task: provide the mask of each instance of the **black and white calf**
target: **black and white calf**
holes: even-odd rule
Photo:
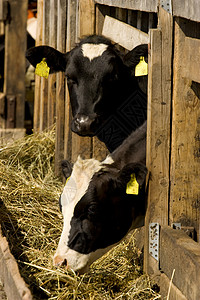
[[[62,53],[48,46],[39,46],[28,50],[26,56],[30,63],[35,66],[44,58],[50,68],[50,73],[61,71],[65,72],[67,80],[69,91],[73,117],[71,128],[74,132],[82,136],[96,136],[105,143],[107,147],[111,152],[118,147],[127,136],[134,130],[144,123],[146,119],[146,108],[147,104],[146,95],[142,92],[134,75],[135,66],[139,63],[141,55],[147,57],[148,49],[146,44],[138,46],[125,55],[118,51],[108,38],[101,36],[94,35],[88,37],[83,40],[73,49],[70,52]]]
[[[145,195],[144,184],[147,171],[145,166],[146,138],[146,123],[134,132],[109,156],[103,162],[93,159],[83,160],[79,157],[73,167],[72,174],[69,163],[64,162],[63,166],[63,170],[67,178],[71,172],[71,178],[67,181],[60,199],[60,204],[64,220],[64,224],[62,233],[57,250],[54,256],[54,265],[60,265],[67,264],[70,269],[77,270],[82,273],[86,271],[91,263],[101,256],[117,243],[132,229],[143,225],[145,212]],[[127,183],[130,181],[133,172],[140,186],[138,194],[126,194]]]

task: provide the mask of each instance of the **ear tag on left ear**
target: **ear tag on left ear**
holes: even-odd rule
[[[70,176],[66,179],[66,183],[65,184],[69,181],[70,177]]]
[[[136,179],[135,174],[131,174],[131,178],[130,180],[127,184],[126,190],[126,194],[129,194],[138,195],[139,191],[139,185]]]
[[[148,73],[148,65],[145,61],[144,57],[142,55],[140,58],[140,62],[136,65],[135,70],[135,75],[136,77],[139,76],[147,75]]]
[[[35,74],[36,74],[47,79],[49,75],[50,68],[48,66],[46,62],[46,60],[44,57],[41,62],[36,65]]]

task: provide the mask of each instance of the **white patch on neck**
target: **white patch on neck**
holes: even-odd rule
[[[108,46],[109,45],[104,44],[100,43],[102,44],[92,44],[86,43],[82,45],[82,50],[81,48],[84,57],[86,57],[91,61],[95,58],[100,56],[107,50]]]

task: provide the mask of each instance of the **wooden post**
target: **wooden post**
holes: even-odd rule
[[[57,73],[56,97],[56,136],[55,159],[55,172],[58,176],[61,172],[60,168],[61,164],[62,159],[63,161],[64,155],[64,130],[65,124],[64,126],[65,118],[64,114],[65,112],[65,75],[61,72]],[[66,1],[64,0],[58,0],[57,5],[58,20],[57,25],[57,49],[62,52],[65,52],[66,46]]]
[[[76,44],[77,38],[77,0],[68,0],[67,7],[68,7],[67,14],[67,31],[66,50],[67,52],[74,48]],[[72,152],[72,134],[71,127],[72,115],[70,101],[68,90],[67,82],[66,81],[65,91],[66,89],[65,102],[65,122],[64,127],[65,125],[64,132],[64,159],[66,159],[71,162]]]
[[[161,225],[168,225],[168,206],[169,184],[169,171],[170,139],[170,120],[171,98],[171,72],[172,50],[172,16],[161,8],[159,17],[161,29],[150,29],[150,47],[149,64],[148,87],[148,106],[147,129],[147,167],[151,175],[150,174],[148,201],[148,206],[145,223],[145,241],[144,264],[144,270],[150,274],[155,273],[159,268],[159,261],[156,261],[149,253],[149,223],[155,222]]]
[[[38,132],[40,127],[40,103],[41,91],[40,93],[41,85],[41,77],[37,75],[35,77],[35,88],[34,107],[34,118],[33,122],[34,132]],[[38,46],[42,45],[42,37],[43,19],[43,0],[38,0],[37,5],[37,27],[36,42],[36,46]]]
[[[56,103],[56,74],[51,74],[49,75],[48,86],[48,94],[47,113],[47,127],[48,127],[52,126],[55,122],[55,117],[56,111],[55,113]],[[57,44],[57,0],[50,0],[49,17],[49,46],[56,48]]]
[[[199,69],[200,65],[199,61],[190,60],[187,44],[190,43],[189,48],[193,45],[193,38],[197,39],[200,46],[200,24],[192,22],[188,20],[180,18],[175,18],[175,31],[174,54],[173,99],[172,132],[171,167],[171,181],[170,204],[170,223],[175,222],[180,222],[182,226],[191,226],[195,228],[197,242],[200,242],[200,230],[199,226],[200,222],[199,208],[200,194],[200,163],[200,100],[200,84],[191,79],[198,81],[198,77],[192,78],[196,74],[189,73],[192,71],[191,66],[197,70]],[[194,49],[197,51],[198,47]],[[190,63],[192,65],[187,67]]]
[[[106,15],[110,15],[110,7],[108,6],[100,5],[96,5],[96,34],[102,34],[103,24],[104,26],[104,20]]]
[[[90,34],[93,34],[95,29],[95,6],[93,0],[80,0],[79,3],[79,9],[78,13],[79,19],[79,25],[77,30],[78,38],[82,38]],[[92,157],[92,138],[86,137],[80,137],[76,134],[72,133],[72,158],[71,156],[73,163],[77,158],[79,154],[82,158],[88,158]]]
[[[48,83],[47,79],[43,78],[41,78],[41,87],[40,106],[40,124],[39,128],[41,132],[42,131],[47,128],[47,112],[48,92]],[[50,5],[49,1],[44,1],[43,4],[43,17],[42,36],[42,43],[43,45],[47,45],[49,42],[49,15]]]
[[[5,61],[4,92],[6,96],[11,97],[16,99],[16,104],[15,111],[14,122],[13,126],[19,128],[24,128],[25,98],[25,66],[26,36],[27,12],[27,1],[19,0],[18,1],[10,0],[10,20],[6,22],[5,29]],[[7,110],[8,115],[13,113],[9,110],[13,107],[9,106]],[[14,50],[12,49],[14,44]]]

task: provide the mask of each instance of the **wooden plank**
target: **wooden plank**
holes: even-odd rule
[[[190,79],[199,83],[200,83],[200,71],[199,73],[200,65],[200,39],[193,39],[195,38],[186,37],[185,40],[185,49],[186,55],[184,56],[183,69],[182,76]],[[195,53],[194,51],[195,48]]]
[[[34,107],[34,113],[33,122],[34,132],[38,132],[39,131],[40,123],[40,100],[41,94],[40,90],[41,88],[41,77],[37,75],[35,77],[35,88]],[[43,19],[43,0],[38,0],[37,5],[37,25],[36,42],[36,46],[38,46],[42,45],[42,37]]]
[[[19,128],[23,128],[24,127],[25,87],[25,67],[26,63],[25,59],[26,43],[26,36],[27,14],[27,1],[19,0],[20,1],[9,0],[10,8],[10,22],[7,22],[5,26],[5,60],[4,93],[7,95],[14,95],[16,98],[16,115],[15,126]],[[15,55],[13,55],[13,45],[15,45]]]
[[[77,5],[77,1],[75,0],[68,0],[67,7],[68,7],[67,12],[67,34],[66,47],[66,51],[69,51],[75,47],[77,39],[77,16],[78,18],[77,10],[78,6]],[[71,128],[72,114],[71,110],[70,99],[68,90],[67,81],[66,84],[65,91],[66,89],[65,98],[65,109],[64,140],[64,158],[71,162],[72,152],[72,135]]]
[[[78,38],[82,38],[88,35],[93,34],[94,34],[95,28],[95,6],[93,0],[80,0],[79,2],[78,17],[78,23],[79,21],[77,32]],[[76,134],[72,133],[72,151],[71,158],[73,162],[77,159],[78,155],[79,155],[83,158],[90,158],[92,155],[92,138],[86,137],[81,137]]]
[[[199,286],[200,278],[200,245],[187,236],[185,233],[179,230],[175,230],[168,227],[161,227],[160,238],[160,266],[162,271],[170,278],[174,269],[175,271],[173,281],[174,285],[182,292],[186,299],[191,300],[198,299],[200,294],[200,284]]]
[[[173,281],[173,279],[171,283],[171,279],[172,273],[170,277],[168,277],[161,269],[161,273],[159,270],[157,273],[150,277],[154,283],[156,283],[159,287],[160,288],[159,293],[161,295],[161,299],[180,300],[188,300],[178,288],[174,285]],[[168,297],[170,298],[167,298]]]
[[[179,223],[183,226],[189,226],[194,227],[196,234],[196,240],[200,242],[200,219],[199,210],[200,188],[200,170],[199,166],[200,160],[200,103],[200,87],[199,83],[192,82],[190,79],[184,78],[182,72],[184,68],[184,63],[188,55],[185,48],[185,39],[186,37],[200,38],[200,24],[196,23],[180,18],[175,18],[175,30],[174,53],[174,66],[173,85],[172,132],[171,161],[170,175],[171,179],[170,204],[170,224],[175,222]]]
[[[4,286],[4,289],[6,293],[8,300],[10,299],[21,300],[32,300],[32,296],[30,291],[27,287],[24,281],[20,275],[17,263],[10,251],[8,243],[5,237],[2,236],[1,227],[0,228],[0,271],[1,269],[0,275],[0,279]]]
[[[104,23],[104,20],[106,15],[110,15],[110,8],[109,6],[99,5],[97,3],[96,8],[96,34],[102,34],[103,27]]]
[[[170,132],[171,100],[171,73],[172,51],[172,29],[173,19],[171,15],[161,8],[160,7],[159,20],[161,29],[150,29],[150,36],[151,40],[150,45],[149,65],[148,88],[148,103],[147,134],[147,167],[151,175],[149,183],[148,206],[147,214],[145,223],[146,227],[145,244],[145,258],[144,269],[148,272],[154,272],[158,269],[159,265],[148,253],[148,233],[149,223],[156,222],[162,225],[168,225],[168,206],[169,184]]]
[[[48,93],[48,82],[45,78],[41,78],[41,85],[40,108],[40,128],[39,126],[40,131],[42,131],[47,128],[47,113]],[[43,17],[42,36],[42,43],[43,45],[47,45],[49,42],[49,20],[50,2],[48,1],[44,1],[43,4]]]
[[[101,161],[104,160],[109,153],[109,152],[106,147],[104,143],[100,141],[97,137],[94,137],[93,140],[93,146],[92,144],[93,150],[93,156],[96,160],[97,159]]]
[[[79,37],[82,38],[86,36],[94,33],[95,27],[95,6],[93,0],[80,0],[79,3]]]
[[[56,175],[60,175],[61,173],[61,162],[64,158],[64,132],[65,124],[64,126],[65,118],[65,77],[63,73],[59,72],[57,74],[56,97],[56,134],[55,157],[55,171]],[[57,49],[62,52],[65,52],[66,46],[66,26],[67,22],[66,17],[67,17],[66,6],[66,1],[64,0],[58,0],[57,5],[58,22],[57,25]]]
[[[139,0],[141,1],[133,0],[95,0],[96,3],[105,5],[117,7],[129,9],[133,10],[137,10],[151,12],[157,12],[157,8],[158,2],[157,0]]]
[[[131,50],[135,47],[140,44],[147,43],[149,42],[149,35],[127,24],[117,20],[106,15],[105,19],[102,34],[121,46],[129,50]]]
[[[185,1],[179,0],[173,0],[172,6],[173,8],[173,15],[176,16],[182,17],[187,19],[195,21],[200,22],[200,9],[199,0],[189,0]]]
[[[6,104],[6,99],[5,94],[0,92],[0,128],[5,128],[6,123],[5,122]]]
[[[48,92],[47,111],[47,127],[48,127],[52,126],[55,122],[56,106],[56,74],[51,74],[49,75],[48,84]],[[50,0],[49,17],[49,46],[56,48],[57,44],[57,0]]]

